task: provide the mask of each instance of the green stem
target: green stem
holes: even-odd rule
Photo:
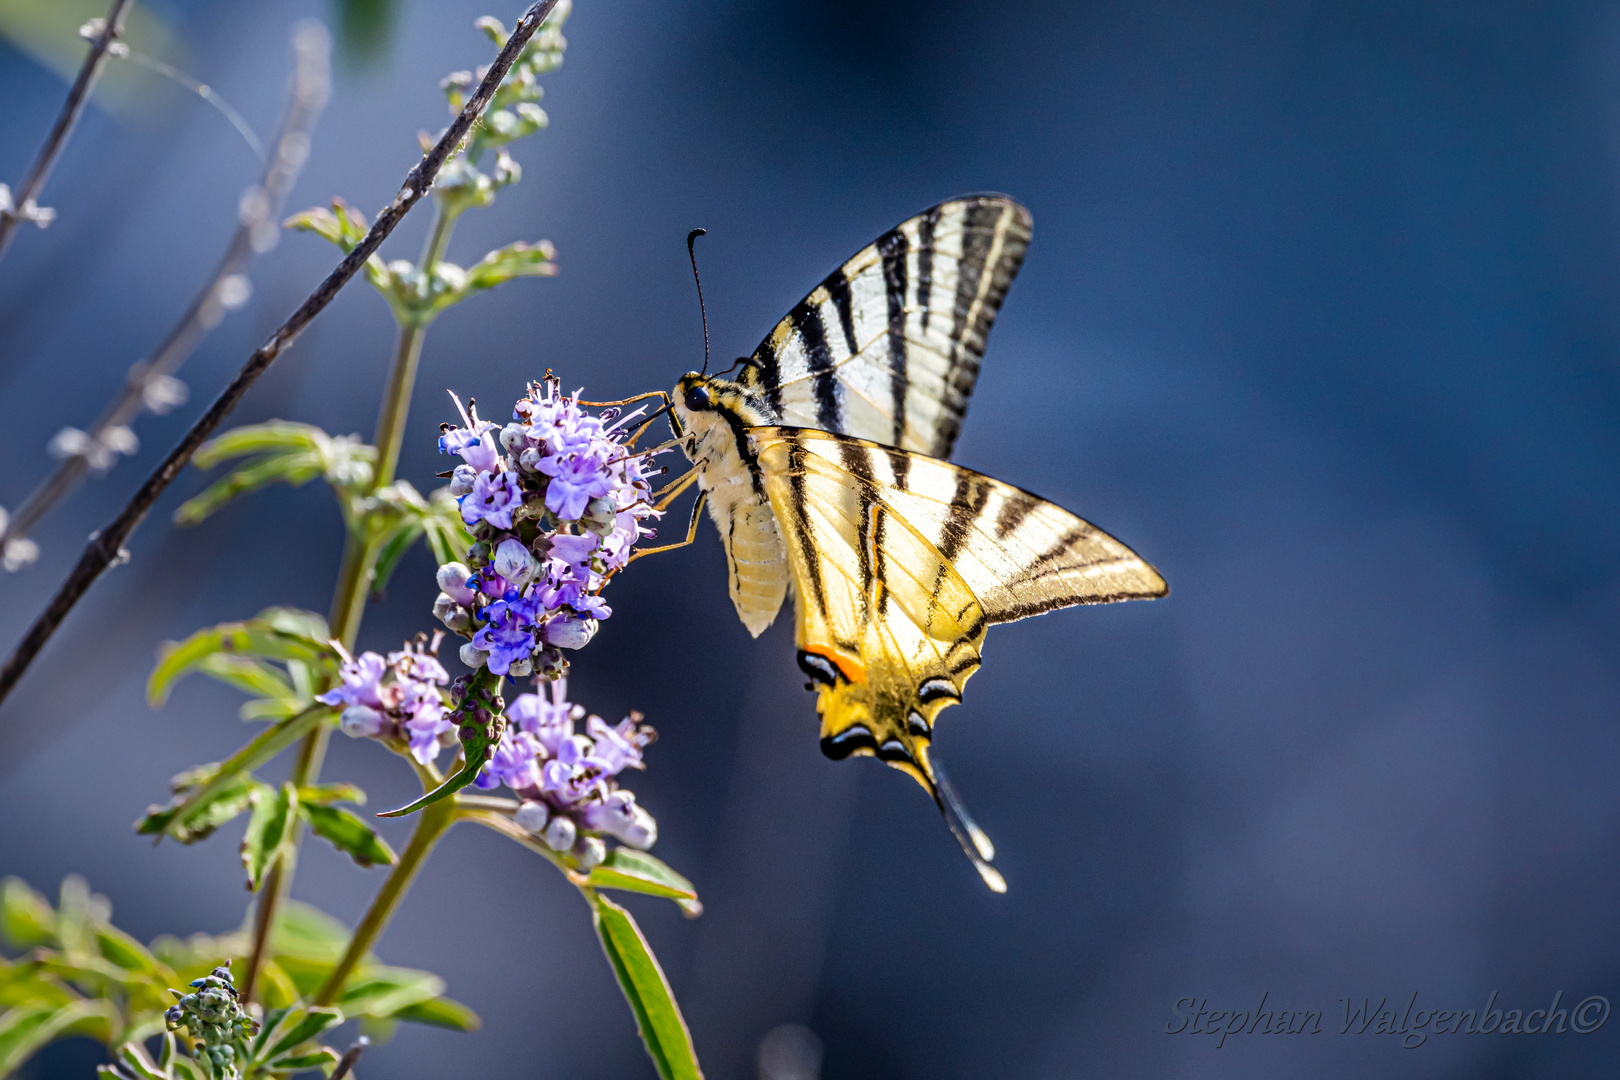
[[[421,321],[401,324],[395,357],[383,398],[374,443],[379,452],[371,491],[391,483],[397,466],[427,324]],[[328,620],[332,636],[352,652],[358,635],[372,581],[378,544],[367,538],[364,519],[348,521],[347,537]],[[267,873],[256,914],[252,949],[243,981],[242,999],[249,1002],[268,953],[276,911],[290,888],[304,829],[297,826],[287,851]],[[323,721],[304,739],[289,779],[297,786],[308,786],[318,779],[333,725]],[[456,218],[436,202],[434,222],[418,268],[429,277],[445,253]],[[428,848],[450,823],[447,819],[427,842]],[[420,824],[412,844],[425,827]]]
[[[330,1005],[339,997],[346,982],[368,953],[372,945],[391,919],[430,851],[458,817],[458,807],[452,799],[429,805],[419,816],[415,829],[406,847],[376,895],[350,940],[347,950],[315,998],[316,1005]]]

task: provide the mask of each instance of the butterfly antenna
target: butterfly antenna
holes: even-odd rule
[[[706,374],[709,361],[709,337],[706,320],[706,314],[701,287],[701,282],[696,265],[694,244],[697,237],[706,234],[706,230],[698,228],[689,232],[687,239],[689,254],[700,303],[700,315],[702,319],[705,348],[705,358],[702,373]]]
[[[993,892],[1006,893],[1007,887],[1004,877],[989,864],[995,853],[994,847],[986,834],[973,820],[937,758],[930,753],[929,762],[935,783],[936,798],[947,825],[985,882]]]

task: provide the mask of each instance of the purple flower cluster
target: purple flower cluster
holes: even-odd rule
[[[439,449],[464,459],[452,474],[450,489],[476,542],[465,562],[440,566],[435,614],[447,627],[470,638],[459,654],[470,668],[485,666],[495,675],[557,677],[568,667],[560,651],[585,646],[612,611],[598,595],[612,573],[628,564],[634,544],[653,533],[642,522],[660,515],[651,505],[649,456],[625,446],[628,423],[643,413],[593,415],[580,406],[577,395],[560,395],[558,382],[549,375],[515,406],[513,422],[500,429],[457,402],[464,425],[444,428]]]
[[[595,859],[589,857],[591,833],[609,835],[630,846],[644,849],[656,842],[657,826],[650,814],[636,803],[633,793],[618,787],[616,778],[625,768],[643,769],[642,749],[657,736],[635,713],[614,727],[566,700],[566,679],[552,681],[550,702],[533,693],[520,694],[506,708],[507,723],[501,741],[475,782],[485,790],[503,783],[524,799],[515,816],[518,824],[557,851],[573,850],[588,862],[600,860],[601,844],[597,841]],[[576,731],[582,720],[584,732]]]
[[[450,679],[435,655],[438,637],[430,645],[420,640],[385,657],[369,651],[352,658],[337,645],[343,660],[340,671],[340,685],[316,698],[327,706],[343,705],[340,728],[351,737],[369,737],[407,743],[413,758],[426,765],[435,761],[442,747],[454,743],[456,728],[440,690]]]

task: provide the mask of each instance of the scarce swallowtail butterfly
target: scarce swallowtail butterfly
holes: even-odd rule
[[[672,393],[677,434],[727,552],[730,594],[742,622],[756,637],[772,623],[791,588],[796,598],[798,662],[816,690],[822,749],[829,757],[874,756],[914,777],[934,799],[969,857],[992,890],[1005,891],[1004,878],[989,865],[995,849],[965,811],[929,746],[939,712],[960,701],[966,681],[978,668],[987,627],[1066,606],[1165,596],[1168,585],[1150,565],[1105,532],[1031,493],[948,462],[992,325],[1031,238],[1031,216],[1006,196],[978,195],[946,201],[900,224],[857,253],[796,305],[754,352],[736,380],[695,372],[683,376]]]

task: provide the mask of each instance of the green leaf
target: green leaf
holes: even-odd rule
[[[228,685],[263,698],[273,699],[280,705],[292,704],[294,713],[308,702],[299,702],[290,681],[280,670],[261,660],[250,657],[224,653],[216,653],[203,658],[194,665],[193,669]]]
[[[396,861],[395,852],[367,825],[351,812],[333,806],[309,805],[300,807],[300,812],[305,816],[316,833],[329,841],[339,850],[348,854],[359,866],[368,867],[378,864],[391,865]]]
[[[339,488],[369,486],[375,462],[375,450],[357,436],[332,436],[316,426],[276,420],[263,424],[240,427],[203,445],[192,460],[204,469],[220,462],[258,455],[187,502],[176,511],[175,520],[182,525],[194,525],[205,519],[235,497],[280,481],[297,487],[320,475]]]
[[[391,1019],[411,1022],[462,1031],[474,1031],[481,1028],[481,1020],[470,1008],[449,998],[438,997],[402,1008],[392,1014]]]
[[[166,806],[149,806],[148,813],[134,825],[139,835],[161,834],[171,836],[184,844],[190,844],[206,838],[221,826],[232,820],[247,809],[254,790],[260,786],[249,774],[236,773],[227,782],[215,787],[193,802],[190,798],[179,799]]]
[[[341,1056],[334,1050],[328,1047],[323,1047],[317,1052],[279,1057],[268,1062],[267,1068],[272,1070],[301,1071],[320,1069],[326,1070],[330,1066],[335,1066]]]
[[[336,1003],[350,1016],[363,1015],[379,1018],[391,1017],[401,1010],[436,998],[445,988],[444,980],[430,972],[379,965],[361,967],[345,984],[343,992]]]
[[[480,262],[467,269],[466,291],[485,290],[522,276],[554,276],[557,272],[554,247],[548,240],[532,245],[520,242],[489,252]]]
[[[56,914],[49,901],[19,878],[7,876],[0,884],[0,930],[8,944],[18,949],[30,948],[53,940],[56,932]]]
[[[608,854],[605,860],[590,871],[585,884],[591,887],[619,889],[668,898],[682,902],[683,909],[691,915],[701,914],[702,908],[692,883],[653,855],[633,849],[618,846]]]
[[[350,928],[330,915],[310,905],[296,901],[288,900],[283,902],[277,914],[272,936],[272,951],[278,960],[295,959],[323,961],[329,965],[333,964],[343,955],[350,937]]]
[[[252,799],[253,813],[241,845],[241,860],[247,872],[249,889],[257,890],[267,869],[289,846],[299,810],[296,789],[291,783],[285,783],[278,789],[261,788],[255,791]]]
[[[315,805],[324,806],[339,802],[346,802],[357,805],[364,805],[367,799],[365,792],[356,785],[339,782],[299,787],[299,805],[306,806]]]
[[[161,651],[160,660],[147,682],[148,702],[155,707],[163,705],[177,679],[195,669],[208,658],[220,654],[245,655],[281,661],[295,660],[331,664],[336,658],[325,638],[316,638],[301,630],[315,628],[317,615],[272,607],[251,620],[224,623],[198,630],[181,643],[166,643]],[[323,619],[318,625],[325,631]]]
[[[102,957],[119,968],[143,975],[160,977],[173,975],[165,965],[161,965],[147,948],[128,934],[109,925],[96,927],[95,934]]]
[[[593,921],[605,953],[636,1019],[638,1029],[648,1053],[662,1080],[701,1080],[702,1075],[687,1027],[664,975],[637,924],[626,910],[589,888],[583,890],[593,907]]]
[[[200,523],[237,497],[281,481],[296,488],[321,475],[321,460],[318,454],[307,450],[289,450],[266,454],[220,479],[176,509],[173,516],[175,523],[182,526],[193,526]]]
[[[245,797],[252,792],[252,772],[313,729],[330,711],[325,705],[315,705],[266,729],[230,758],[205,772],[192,773],[197,782],[190,788],[180,786],[180,782],[191,777],[176,777],[176,786],[180,788],[170,806],[153,806],[135,826],[142,835],[166,833],[186,843],[200,839],[245,808]]]
[[[385,593],[387,585],[403,556],[425,531],[419,520],[405,520],[397,524],[393,532],[383,543],[374,564],[371,594],[374,598],[381,598]]]
[[[105,1042],[111,1038],[116,1016],[111,1003],[95,1000],[81,1000],[62,1006],[16,1007],[0,1015],[0,1076],[9,1075],[41,1047],[57,1038],[72,1034],[86,1034]]]
[[[280,1034],[272,1046],[264,1054],[262,1060],[271,1061],[313,1039],[329,1028],[343,1021],[344,1015],[341,1010],[329,1007],[311,1007],[287,1026],[285,1034]]]
[[[364,238],[370,228],[364,215],[340,198],[334,197],[331,201],[331,210],[317,207],[292,215],[283,222],[283,227],[297,231],[311,232],[339,247],[347,254]]]

